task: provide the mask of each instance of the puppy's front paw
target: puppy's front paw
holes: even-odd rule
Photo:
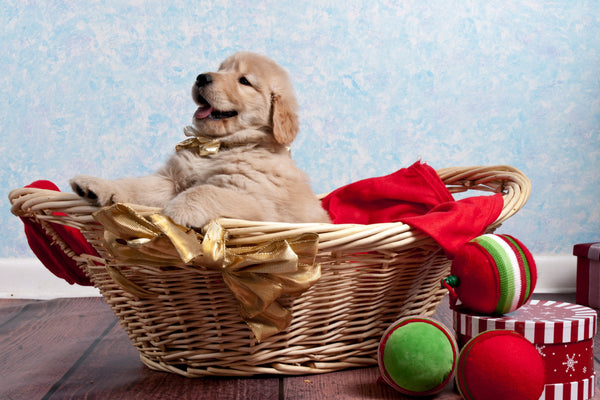
[[[210,219],[205,213],[205,212],[201,207],[194,204],[186,204],[179,199],[176,198],[168,203],[166,207],[163,209],[163,213],[172,219],[176,223],[187,227],[200,228],[204,226]]]
[[[111,204],[115,201],[115,194],[111,189],[107,181],[103,179],[85,175],[78,175],[71,179],[70,183],[72,190],[80,196],[99,206],[105,206]]]

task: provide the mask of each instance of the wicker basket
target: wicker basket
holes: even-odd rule
[[[319,234],[317,261],[321,264],[322,276],[310,289],[285,304],[292,310],[293,320],[287,329],[259,343],[240,316],[235,299],[214,270],[181,266],[157,267],[146,265],[126,265],[114,259],[104,247],[102,227],[90,215],[98,209],[73,194],[25,188],[14,190],[9,194],[13,213],[39,223],[80,266],[99,290],[140,353],[141,360],[150,368],[191,377],[214,375],[245,376],[260,374],[284,374],[289,375],[323,373],[353,367],[376,365],[376,352],[381,335],[390,324],[404,315],[432,315],[446,292],[440,286],[440,280],[449,274],[450,264],[439,246],[429,237],[402,223],[389,223],[369,225],[298,224],[269,223],[226,219],[219,221],[230,235],[229,246],[253,244],[307,232]],[[503,193],[504,207],[498,219],[489,228],[489,233],[521,208],[530,196],[530,181],[517,169],[507,166],[449,168],[438,170],[438,174],[451,192],[484,191]],[[83,254],[78,256],[56,235],[48,221],[79,228],[103,258]],[[140,297],[113,279],[107,268],[109,263],[138,286],[156,293],[152,298]]]

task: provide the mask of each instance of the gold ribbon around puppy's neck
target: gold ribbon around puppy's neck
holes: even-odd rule
[[[183,265],[207,268],[220,271],[224,282],[237,300],[241,315],[259,342],[287,328],[292,320],[291,311],[280,304],[279,299],[283,296],[295,297],[311,287],[321,276],[320,264],[315,263],[318,244],[318,235],[313,233],[302,234],[292,238],[277,240],[246,247],[226,247],[227,231],[215,221],[208,223],[203,230],[204,234],[177,224],[166,216],[158,213],[143,216],[126,204],[119,203],[94,213],[94,218],[105,228],[105,241],[112,254],[120,260],[159,266],[170,266]],[[110,274],[125,289],[133,287],[130,292],[141,298],[159,295],[155,292],[142,288],[125,277],[117,269],[106,266]]]
[[[203,136],[192,126],[186,126],[183,130],[185,135],[189,137],[177,144],[175,148],[176,152],[179,152],[183,150],[188,150],[195,151],[202,157],[218,153],[221,147],[222,143],[219,139]]]
[[[175,148],[177,152],[184,150],[188,150],[197,151],[198,155],[202,156],[202,157],[218,153],[221,146],[221,142],[217,139],[208,138],[208,137],[197,136],[195,137],[188,138],[177,144]]]

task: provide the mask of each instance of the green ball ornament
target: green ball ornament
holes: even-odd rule
[[[457,343],[449,329],[442,324],[432,319],[425,317],[406,317],[397,321],[388,328],[382,337],[378,350],[378,361],[381,374],[384,381],[401,393],[412,396],[427,396],[440,392],[452,378],[453,376],[459,353]]]

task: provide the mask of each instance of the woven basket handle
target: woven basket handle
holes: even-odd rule
[[[452,193],[463,192],[469,190],[476,190],[503,193],[504,203],[503,209],[497,219],[490,227],[491,229],[498,227],[504,221],[521,209],[527,201],[531,192],[531,183],[525,174],[516,168],[504,165],[499,166],[463,167],[453,167],[440,169],[436,171],[438,175]]]

